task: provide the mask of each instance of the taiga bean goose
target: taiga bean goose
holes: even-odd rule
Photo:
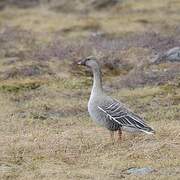
[[[149,134],[153,134],[154,130],[145,123],[143,119],[125,107],[122,103],[117,101],[110,97],[105,94],[102,87],[102,83],[100,66],[96,60],[96,59],[92,57],[89,57],[85,59],[78,62],[79,65],[83,65],[86,66],[92,70],[93,76],[93,85],[90,97],[88,104],[88,111],[92,119],[97,123],[105,127],[109,130],[111,134],[111,138],[113,139],[115,130],[116,131],[118,131],[118,138],[120,141],[122,134],[122,130],[124,130],[132,132],[143,132]]]

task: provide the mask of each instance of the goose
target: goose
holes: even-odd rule
[[[122,131],[127,131],[135,133],[136,132],[141,132],[149,134],[154,134],[155,132],[151,127],[147,125],[143,118],[136,114],[130,110],[122,103],[107,95],[104,91],[102,87],[102,82],[101,69],[99,64],[95,57],[88,57],[79,61],[78,60],[78,65],[89,67],[93,74],[93,84],[90,96],[88,103],[88,111],[90,116],[94,122],[108,129],[109,130],[111,139],[114,140],[114,132],[117,131],[118,133],[118,141],[122,141]]]

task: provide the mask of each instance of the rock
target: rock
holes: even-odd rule
[[[0,172],[2,173],[3,172],[7,172],[11,171],[12,167],[8,165],[4,164],[1,164],[0,167]]]
[[[6,174],[10,172],[14,172],[18,170],[19,168],[19,166],[11,164],[8,164],[0,163],[0,174]]]
[[[128,174],[141,175],[145,175],[151,173],[155,171],[153,168],[147,167],[140,168],[136,168],[132,167],[134,168],[130,168],[126,171]]]
[[[167,61],[173,62],[177,61],[175,62],[180,62],[180,47],[175,47],[168,50],[168,51],[163,53],[156,56],[153,62],[156,64]]]

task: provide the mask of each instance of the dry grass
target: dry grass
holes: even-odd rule
[[[155,68],[157,72],[164,72],[170,67],[174,70],[176,65],[162,64],[149,67],[148,63],[152,52],[166,50],[172,46],[179,45],[179,13],[180,5],[178,0],[162,0],[156,1],[136,0],[128,0],[116,4],[107,9],[96,10],[92,5],[88,13],[82,13],[81,6],[67,14],[63,11],[54,10],[48,6],[43,6],[25,9],[20,9],[13,7],[8,7],[0,11],[0,113],[0,179],[10,180],[39,179],[47,180],[52,179],[92,179],[101,180],[128,179],[132,180],[145,179],[156,179],[160,180],[179,179],[180,173],[180,125],[179,121],[180,117],[179,111],[180,107],[180,90],[178,78],[178,72],[175,72],[173,82],[169,82],[170,78],[165,73],[166,80],[163,85],[159,85],[149,86],[150,83],[134,83],[133,89],[128,88],[118,89],[124,84],[119,84],[121,76],[128,75],[132,80],[130,72],[140,65],[145,67],[143,73],[148,69]],[[106,84],[105,88],[113,97],[126,103],[136,112],[145,117],[151,126],[156,130],[156,134],[152,136],[142,134],[136,135],[124,133],[123,142],[113,144],[110,140],[108,131],[93,124],[87,113],[87,103],[91,86],[91,78],[85,77],[89,73],[77,68],[73,62],[79,58],[91,54],[98,56],[104,68],[103,73]],[[127,170],[132,167],[150,167],[154,169],[152,173],[145,175],[128,174]],[[141,80],[141,76],[134,79]],[[138,84],[142,86],[137,88]]]
[[[152,29],[156,32],[166,33],[174,32],[174,28],[179,25],[178,24],[180,18],[177,12],[179,11],[180,5],[179,0],[171,1],[172,0],[158,1],[152,0],[148,2],[144,0],[140,1],[129,0],[122,3],[120,3],[110,10],[106,11],[96,11],[92,10],[87,14],[84,15],[76,13],[75,15],[71,10],[69,13],[65,14],[66,18],[64,18],[63,10],[58,13],[54,12],[48,9],[47,6],[42,6],[37,8],[21,9],[17,10],[16,8],[12,9],[6,8],[4,11],[0,12],[1,16],[0,21],[2,25],[17,26],[23,29],[30,29],[35,32],[39,32],[50,33],[57,31],[64,31],[68,33],[63,34],[70,37],[85,36],[94,31],[98,30],[106,33],[122,35],[129,33],[146,32]],[[49,38],[47,35],[44,39]]]
[[[151,125],[155,128],[157,133],[153,136],[143,135],[143,134],[134,136],[126,133],[124,135],[122,143],[111,144],[107,130],[94,125],[88,117],[85,107],[88,99],[84,98],[81,94],[69,97],[70,94],[66,93],[71,89],[62,87],[62,82],[45,85],[38,89],[31,91],[22,91],[15,96],[15,93],[7,94],[1,93],[1,140],[0,138],[1,146],[1,178],[8,179],[24,179],[25,176],[28,179],[88,179],[117,179],[121,178],[136,179],[142,178],[155,179],[177,179],[179,174],[180,156],[179,150],[180,146],[179,121],[179,104],[174,104],[172,99],[167,102],[172,103],[167,105],[166,97],[167,93],[165,88],[149,88],[130,90],[121,90],[113,95],[117,98],[121,97],[122,101],[125,101],[140,113],[145,116]],[[140,177],[126,174],[126,169],[133,167],[144,167],[146,166],[154,168],[156,171],[151,174]],[[168,97],[179,96],[179,90],[175,91],[169,93]],[[78,88],[70,92],[73,94],[82,91]],[[64,112],[70,110],[66,115]],[[84,92],[86,98],[87,93]],[[59,112],[56,116],[55,112]]]

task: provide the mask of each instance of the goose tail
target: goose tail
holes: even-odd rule
[[[145,129],[141,129],[141,131],[147,134],[155,134],[155,130],[150,127],[149,127]]]

